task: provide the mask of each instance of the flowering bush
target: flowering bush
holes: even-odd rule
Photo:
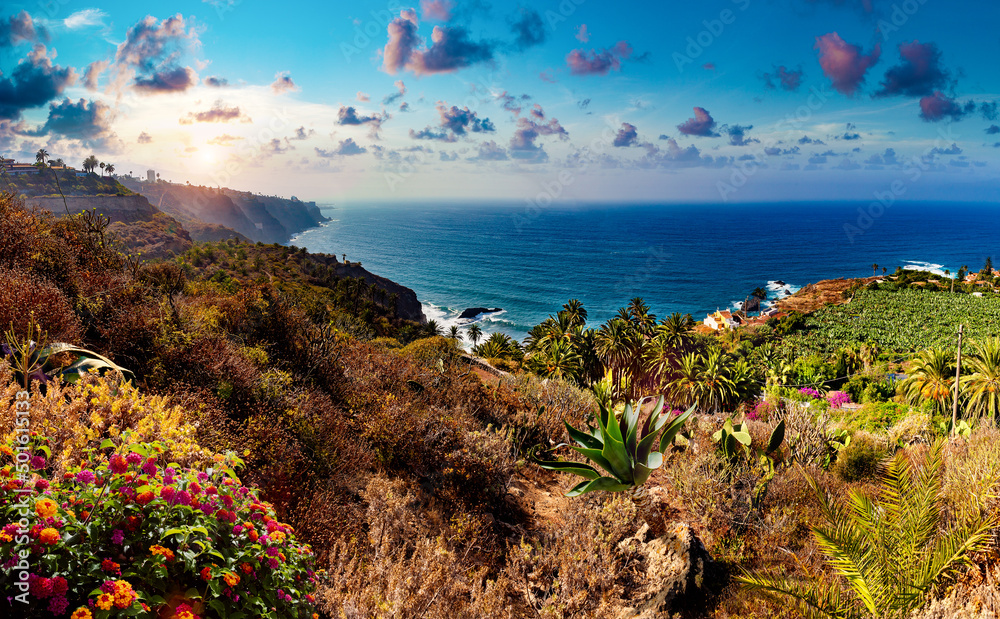
[[[839,408],[847,404],[851,404],[852,402],[851,396],[847,393],[840,391],[833,391],[828,394],[826,398],[832,408]]]
[[[312,550],[297,541],[291,527],[276,520],[272,508],[239,482],[233,469],[243,463],[234,456],[216,456],[212,468],[200,471],[163,462],[164,446],[158,443],[127,443],[116,446],[109,440],[89,451],[85,463],[47,480],[48,439],[31,433],[27,448],[33,455],[19,468],[16,434],[0,447],[0,523],[1,589],[10,595],[1,614],[34,617],[70,617],[74,619],[103,619],[114,616],[156,616],[175,619],[263,617],[313,617],[316,576],[312,570]]]
[[[813,399],[818,399],[822,398],[822,394],[818,390],[808,387],[800,388],[798,392]]]

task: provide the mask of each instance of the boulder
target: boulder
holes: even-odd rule
[[[502,311],[502,308],[492,308],[477,307],[473,308],[467,308],[460,314],[459,319],[472,319],[481,314],[494,313]]]
[[[644,524],[634,536],[622,541],[619,546],[637,545],[636,549],[644,559],[647,586],[640,598],[641,602],[635,607],[626,609],[619,615],[619,619],[654,619],[685,608],[703,598],[706,573],[711,569],[712,560],[701,541],[687,523],[676,522],[670,525],[662,536],[646,541],[650,525]]]

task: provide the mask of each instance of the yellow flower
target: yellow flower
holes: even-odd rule
[[[239,584],[241,578],[237,575],[232,573],[226,573],[223,577],[225,581],[230,587],[234,587]]]
[[[104,593],[97,598],[96,605],[99,609],[104,610],[110,610],[114,602],[114,598],[110,594]]]
[[[92,619],[92,615],[89,609],[85,607],[80,607],[72,614],[70,619]]]
[[[150,549],[151,555],[160,555],[164,557],[166,561],[173,561],[175,557],[173,551],[162,546],[158,545],[153,545]]]
[[[45,498],[36,502],[35,507],[37,515],[41,518],[47,518],[55,515],[59,506],[52,500]]]
[[[50,545],[54,545],[60,541],[61,537],[58,531],[54,528],[44,528],[39,535],[39,541],[44,544]]]

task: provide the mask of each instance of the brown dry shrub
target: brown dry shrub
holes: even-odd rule
[[[48,334],[49,341],[62,341],[76,344],[80,342],[82,335],[82,326],[69,301],[61,290],[51,283],[23,270],[13,270],[0,267],[0,332],[12,328],[18,337],[24,338],[32,321]]]
[[[537,541],[523,540],[511,547],[505,571],[515,592],[536,616],[554,619],[575,616],[600,617],[615,616],[633,600],[632,595],[643,589],[645,578],[640,568],[641,555],[633,545],[619,546],[622,541],[635,533],[639,526],[636,505],[626,496],[618,494],[607,497],[570,501],[559,530]]]
[[[402,481],[375,477],[368,484],[362,495],[368,506],[363,516],[368,535],[338,543],[331,556],[328,577],[318,596],[321,607],[328,615],[342,619],[425,617],[432,619],[449,619],[457,617],[511,618],[522,615],[511,605],[509,580],[505,577],[488,579],[488,568],[480,565],[473,559],[475,549],[488,535],[484,521],[467,515],[455,514],[450,520],[439,512],[431,512],[436,518],[428,518],[428,510],[418,491]]]

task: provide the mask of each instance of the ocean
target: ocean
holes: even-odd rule
[[[370,271],[412,288],[423,304],[425,314],[446,326],[469,323],[457,317],[467,307],[500,307],[504,311],[477,319],[485,334],[501,331],[518,339],[573,297],[582,300],[594,327],[615,315],[632,297],[641,296],[659,318],[674,312],[691,313],[698,322],[715,309],[734,308],[758,286],[768,289],[768,303],[820,279],[873,275],[873,262],[893,272],[897,266],[955,273],[964,264],[977,271],[988,255],[1000,260],[1000,204],[912,202],[881,208],[868,203],[822,202],[731,205],[700,204],[692,205],[565,205],[536,208],[523,204],[461,203],[358,204],[323,209],[331,222],[298,235],[289,242],[317,253],[344,254]]]

